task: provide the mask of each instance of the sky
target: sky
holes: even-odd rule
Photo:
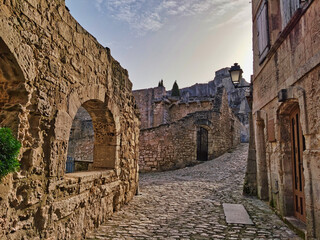
[[[244,72],[243,76],[248,82],[252,73],[252,38],[251,5],[249,0],[66,0],[66,5],[75,19],[105,47],[110,47],[112,56],[129,72],[129,77],[133,84],[133,89],[139,89],[156,87],[162,78],[167,90],[171,90],[173,84],[176,80],[180,88],[187,87],[197,83],[206,83],[214,79],[215,71],[225,67],[229,67],[235,63],[239,63]]]

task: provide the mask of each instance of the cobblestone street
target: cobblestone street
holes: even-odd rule
[[[242,196],[242,189],[245,170],[248,144],[243,144],[232,152],[215,159],[196,166],[168,172],[140,174],[140,194],[133,199],[130,203],[112,216],[108,222],[101,226],[95,231],[88,235],[88,239],[299,239],[270,209],[265,203],[256,199]],[[238,203],[244,205],[255,225],[226,224],[222,203]]]

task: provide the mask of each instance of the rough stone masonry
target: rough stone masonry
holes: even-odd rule
[[[7,176],[0,184],[0,239],[76,239],[83,238],[87,231],[101,224],[112,212],[131,199],[136,192],[138,179],[137,165],[138,153],[139,122],[131,91],[132,85],[128,78],[128,74],[111,55],[109,49],[103,47],[75,21],[66,8],[63,0],[0,0],[0,127],[10,127],[22,144],[21,158],[21,169],[18,173]],[[91,115],[94,132],[94,147],[92,171],[65,174],[69,134],[74,117],[81,106]]]
[[[238,118],[232,112],[229,106],[226,92],[224,88],[219,88],[214,97],[203,100],[184,102],[177,98],[166,97],[159,100],[153,100],[153,104],[148,104],[150,107],[144,105],[143,96],[155,96],[158,94],[150,94],[150,92],[157,93],[162,87],[135,91],[134,93],[141,116],[141,125],[148,126],[146,119],[152,119],[153,127],[141,128],[139,142],[139,170],[142,172],[171,170],[193,165],[201,161],[205,161],[217,157],[236,146],[240,143],[240,131],[243,126]],[[205,140],[201,135],[204,130]],[[199,152],[204,152],[204,156]]]

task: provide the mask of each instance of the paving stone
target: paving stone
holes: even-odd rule
[[[243,224],[247,224],[252,225],[253,223],[250,218],[250,217],[245,209],[243,205],[239,204],[228,204],[224,203],[223,206],[224,211],[227,223]]]
[[[167,240],[174,239],[192,239],[196,240],[207,239],[301,239],[293,232],[272,212],[267,204],[255,198],[242,196],[242,187],[244,179],[248,145],[243,144],[232,152],[202,164],[174,171],[155,173],[140,174],[140,194],[133,199],[129,204],[123,207],[121,211],[115,212],[109,220],[96,230],[88,234],[88,239],[136,239],[163,239]],[[222,203],[242,204],[247,211],[254,225],[234,224],[226,224]]]

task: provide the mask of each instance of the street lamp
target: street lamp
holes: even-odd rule
[[[229,71],[231,78],[232,81],[235,87],[239,87],[237,86],[239,85],[242,78],[242,75],[243,71],[238,63],[234,63],[233,67],[232,65]]]
[[[249,88],[248,92],[246,89],[246,99],[247,99],[250,110],[251,110],[248,117],[250,130],[249,132],[250,136],[249,147],[249,152],[247,162],[247,167],[244,186],[243,193],[247,195],[256,195],[257,191],[255,182],[256,174],[256,162],[255,155],[249,153],[255,152],[255,143],[254,139],[253,120],[252,114],[253,94],[253,86],[252,82],[248,85],[246,85],[240,86],[240,82],[242,78],[242,75],[243,71],[238,63],[233,63],[235,64],[231,67],[229,71],[232,82],[235,88]]]
[[[246,92],[246,96],[249,103],[248,97],[252,98],[252,94],[253,90],[252,88],[253,86],[251,82],[249,85],[246,85],[240,86],[240,82],[242,78],[242,75],[243,71],[238,63],[234,63],[234,64],[229,70],[230,76],[233,84],[235,88],[251,88],[247,91]],[[250,107],[252,110],[251,106]]]

